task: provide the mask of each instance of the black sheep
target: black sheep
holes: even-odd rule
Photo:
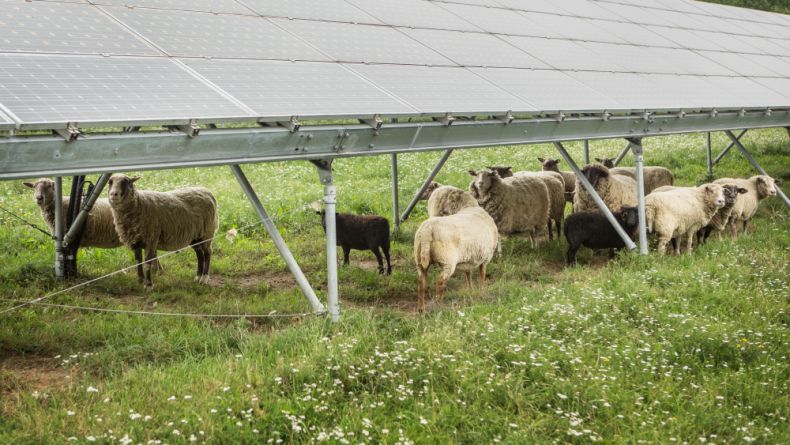
[[[625,246],[624,242],[603,214],[595,212],[581,212],[570,215],[566,220],[564,232],[569,245],[567,255],[568,266],[576,263],[576,252],[582,245],[594,249],[610,249],[621,248]],[[619,212],[614,213],[615,218],[632,240],[638,225],[638,211],[636,207],[622,206]]]
[[[357,215],[336,213],[336,230],[337,246],[342,246],[344,257],[344,265],[349,265],[349,254],[352,249],[361,250],[371,250],[377,258],[379,273],[384,274],[383,260],[379,249],[383,250],[387,263],[387,274],[391,273],[392,269],[390,261],[390,232],[388,220],[383,217],[375,215]],[[326,231],[325,214],[323,210],[316,212],[321,216],[322,226]]]

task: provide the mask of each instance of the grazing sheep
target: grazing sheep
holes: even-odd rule
[[[575,193],[576,178],[575,173],[566,171],[560,171],[558,167],[560,160],[558,159],[545,159],[539,157],[538,160],[541,163],[543,171],[552,171],[560,173],[563,177],[565,185],[565,197],[567,202],[573,203],[574,191]]]
[[[733,237],[737,236],[740,227],[744,234],[747,230],[749,220],[756,214],[760,201],[768,197],[776,196],[777,193],[776,189],[775,180],[769,176],[759,175],[748,179],[734,178],[720,178],[713,183],[722,184],[732,184],[747,190],[747,192],[737,200],[732,210],[729,222],[728,223]]]
[[[561,234],[566,200],[564,178],[559,172],[551,171],[540,171],[536,172],[522,171],[514,173],[511,166],[494,166],[486,168],[497,172],[501,178],[506,178],[514,176],[530,176],[539,178],[545,182],[550,196],[550,218],[547,224],[547,228],[549,240],[553,239],[552,226],[550,221],[554,221],[556,228],[556,234],[559,239]]]
[[[626,176],[610,174],[609,169],[602,165],[598,164],[585,166],[582,172],[606,205],[614,212],[618,211],[621,206],[637,206],[637,188],[636,181]],[[578,178],[576,181],[574,201],[574,212],[600,211],[599,210],[592,197],[584,188]]]
[[[671,171],[663,167],[657,166],[643,166],[645,194],[651,193],[661,186],[673,186],[675,178]],[[596,158],[596,160],[609,169],[611,174],[624,175],[636,180],[636,167],[615,167],[612,158]]]
[[[686,251],[691,252],[693,239],[697,231],[708,224],[717,210],[724,206],[725,202],[723,187],[718,184],[704,184],[698,187],[679,187],[671,190],[655,192],[648,195],[645,200],[645,208],[648,231],[658,235],[658,252],[665,254],[667,243],[674,238],[685,239],[687,243]],[[673,242],[675,253],[680,254],[680,243]]]
[[[550,201],[548,189],[544,181],[536,177],[522,176],[516,176],[502,179],[494,170],[484,169],[479,172],[472,171],[468,172],[476,178],[470,186],[470,190],[482,208],[486,210],[496,223],[500,233],[509,234],[524,232],[529,233],[533,248],[537,246],[535,235],[547,225],[549,219]]]
[[[564,233],[569,245],[567,253],[567,264],[573,266],[576,262],[576,252],[582,245],[592,249],[617,249],[625,247],[625,243],[605,216],[599,212],[578,212],[571,215],[566,219]],[[633,240],[635,232],[638,227],[638,211],[637,207],[622,206],[619,212],[615,212],[614,215],[620,225]]]
[[[157,256],[157,250],[173,251],[192,245],[197,257],[196,280],[203,285],[209,283],[209,271],[211,256],[211,243],[218,226],[218,213],[216,200],[209,190],[201,187],[192,187],[179,189],[169,192],[161,192],[137,190],[134,184],[140,177],[131,177],[121,174],[114,174],[109,181],[109,201],[114,219],[116,230],[122,243],[133,250],[138,264],[137,270],[139,282],[144,282],[147,290],[153,289],[151,274],[151,263]],[[144,251],[146,263],[142,265]]]
[[[384,274],[384,269],[381,251],[383,251],[387,262],[386,274],[391,274],[392,270],[390,256],[390,232],[389,223],[386,218],[376,215],[359,215],[336,213],[336,245],[342,247],[344,256],[344,265],[349,265],[349,257],[351,249],[360,250],[371,250],[376,257],[380,274]],[[326,218],[325,211],[316,211],[321,217],[322,228],[326,231]]]
[[[419,197],[419,200],[428,200],[433,192],[434,191],[438,188],[443,186],[439,183],[438,182],[432,181]]]
[[[453,215],[463,208],[477,206],[477,200],[473,197],[471,193],[452,186],[442,186],[435,189],[428,200],[428,213],[429,217]]]
[[[499,236],[496,223],[487,212],[475,203],[469,207],[463,208],[453,215],[432,217],[423,222],[415,233],[413,253],[419,276],[418,304],[421,312],[425,312],[425,299],[428,270],[432,264],[439,265],[441,271],[436,290],[436,301],[442,303],[447,280],[451,277],[457,267],[466,273],[467,286],[472,289],[471,271],[475,269],[479,270],[479,285],[481,289],[485,287],[486,267],[493,257],[499,245]]]
[[[82,247],[115,248],[122,245],[114,226],[112,212],[107,198],[99,198],[95,203],[88,215],[84,225],[80,245]],[[47,178],[42,178],[34,183],[25,182],[24,185],[34,190],[34,199],[50,232],[54,234],[55,228],[55,196],[54,181]],[[70,198],[62,197],[62,213],[63,223],[65,227]]]
[[[707,226],[703,227],[697,234],[698,244],[706,242],[712,231],[715,229],[719,235],[724,231],[729,220],[734,206],[738,199],[739,194],[747,194],[748,190],[733,184],[723,184],[725,201],[725,205],[716,212]]]

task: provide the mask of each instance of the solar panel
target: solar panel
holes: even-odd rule
[[[582,46],[576,42],[565,40],[515,36],[504,36],[503,39],[556,69],[565,70],[595,70],[602,71],[627,70],[624,66],[614,65],[598,56],[595,52]]]
[[[577,72],[567,74],[569,75],[589,88],[596,90],[620,104],[622,108],[635,110],[646,109],[676,109],[690,107],[689,101],[680,95],[676,94],[672,90],[668,91],[661,89],[653,82],[648,79],[637,74],[623,73]]]
[[[714,32],[698,31],[694,33],[705,39],[718,45],[723,51],[739,53],[755,53],[760,51],[757,48],[740,39],[741,36],[737,36],[733,35]]]
[[[542,37],[565,38],[578,40],[620,43],[625,43],[628,41],[623,40],[608,32],[605,28],[601,28],[595,25],[593,21],[576,17],[572,17],[538,13],[522,12],[522,14],[534,23],[538,24],[549,31],[543,35],[534,34]],[[522,32],[518,34],[526,34]]]
[[[243,109],[196,79],[171,61],[163,58],[132,58],[88,56],[46,56],[0,54],[0,102],[26,124],[80,122],[119,122],[186,119],[207,119],[230,118],[249,116]]]
[[[777,95],[773,102],[774,105],[781,106],[781,104],[786,104],[790,98],[790,78],[775,78],[753,78],[756,82],[770,88]]]
[[[760,64],[753,63],[743,54],[723,52],[699,51],[700,54],[722,66],[726,67],[738,75],[747,76],[774,76],[778,74]]]
[[[263,117],[368,115],[379,114],[404,114],[416,111],[338,64],[332,63],[302,63],[275,61],[259,61],[184,59],[184,63],[228,93],[241,100],[258,115]]]
[[[553,2],[555,4],[563,9],[566,15],[572,15],[582,17],[607,20],[623,20],[623,18],[612,13],[598,4],[597,2],[589,0],[562,0]]]
[[[353,65],[351,68],[376,84],[384,86],[390,92],[424,113],[442,113],[449,112],[461,115],[466,114],[494,114],[509,111],[522,112],[535,111],[534,107],[499,88],[486,80],[463,68],[383,65]]]
[[[458,30],[472,30],[479,31],[480,29],[466,21],[434,4],[425,0],[399,0],[395,2],[388,0],[346,0],[350,3],[387,24],[399,26],[432,28]]]
[[[620,22],[604,22],[600,21],[596,23],[601,27],[605,28],[608,32],[624,41],[635,45],[673,47],[673,43],[664,36],[650,30],[647,26],[630,23]]]
[[[17,0],[0,0],[0,51],[34,53],[65,53],[139,55],[157,55],[157,51],[150,47],[93,7],[78,4]]]
[[[408,35],[439,52],[459,65],[470,66],[490,66],[528,68],[550,68],[546,64],[513,46],[506,41],[489,34],[452,31],[417,29],[403,30]]]
[[[683,105],[687,108],[701,108],[723,106],[722,98],[727,96],[727,92],[716,87],[707,82],[705,77],[701,76],[678,75],[668,74],[641,74],[640,77],[644,78],[657,87],[659,91],[672,92],[673,100],[677,97],[683,97]]]
[[[489,32],[503,34],[522,35],[545,36],[549,34],[557,35],[553,32],[531,21],[517,11],[497,8],[490,8],[452,3],[445,3],[442,7],[466,20],[484,30]]]
[[[788,103],[787,99],[750,78],[739,77],[711,76],[705,78],[705,81],[713,85],[726,92],[719,100],[721,107],[727,106],[736,107],[755,107],[778,106],[782,103]]]
[[[527,2],[519,0],[497,0],[497,2],[505,8],[523,11],[539,12],[555,14],[567,14],[567,10],[559,5],[560,2],[548,0],[531,0]]]
[[[390,27],[295,20],[277,19],[272,19],[273,22],[303,39],[330,56],[334,61],[354,62],[416,64],[435,65],[451,65],[452,62],[426,46],[412,39],[395,29]]]
[[[328,58],[265,19],[258,17],[240,16],[194,12],[157,10],[140,8],[132,9],[121,7],[104,7],[107,11],[172,56],[236,58],[319,60],[328,60]]]
[[[240,3],[233,0],[97,0],[92,3],[104,5],[126,6],[131,8],[138,7],[171,10],[198,11],[205,12],[220,13],[244,14],[249,15],[254,14],[251,10]]]
[[[647,29],[672,41],[670,46],[678,48],[724,51],[725,48],[705,38],[703,33],[685,29],[648,25],[644,25]]]
[[[301,19],[310,19],[358,23],[382,23],[344,0],[323,0],[319,1],[313,0],[243,0],[243,3],[261,15]]]
[[[627,67],[626,71],[645,73],[683,74],[706,75],[734,75],[735,73],[727,68],[701,56],[694,52],[683,49],[640,47],[629,45],[616,45],[601,43],[583,42],[581,45],[595,52],[610,65],[621,64]]]

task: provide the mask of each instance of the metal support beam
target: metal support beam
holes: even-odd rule
[[[724,149],[714,158],[713,163],[714,166],[718,164],[724,156],[726,156],[730,150],[735,144],[731,141],[728,146]],[[735,139],[739,140],[746,134],[747,130],[745,129],[741,131],[741,133]]]
[[[622,239],[629,250],[635,249],[636,245],[621,227],[609,209],[601,199],[593,187],[581,171],[560,142],[555,142],[554,145],[570,167],[574,172],[584,188],[592,197],[594,201],[604,215]]]
[[[741,153],[752,165],[759,173],[763,175],[770,176],[757,162],[748,152],[742,144],[730,130],[725,132]],[[790,207],[790,200],[785,194],[779,187],[775,185],[777,193],[788,207]]]
[[[712,151],[711,132],[706,132],[706,157],[707,173],[708,179],[712,179],[713,175],[713,166]]]
[[[400,222],[405,222],[408,218],[422,195],[441,170],[444,165],[453,151],[453,149],[447,149],[432,170],[429,175],[422,184],[413,198],[404,211],[400,218]]]
[[[628,154],[631,149],[631,145],[629,142],[621,151],[613,161],[613,163],[615,167],[619,165],[623,158]]]
[[[646,255],[648,251],[647,228],[646,224],[645,201],[644,175],[643,160],[643,147],[641,142],[641,138],[630,138],[628,141],[635,158],[636,166],[636,176],[638,200],[639,236],[639,242],[640,254]]]
[[[256,193],[243,172],[238,165],[229,165],[232,171],[242,189],[258,214],[264,226],[286,264],[309,303],[314,312],[324,312],[325,308],[318,299],[310,285],[279,232],[260,201]]]
[[[790,127],[786,127],[787,132],[788,134],[789,139],[790,137]]]
[[[589,165],[590,163],[589,148],[589,141],[590,140],[586,139],[583,142],[583,157],[585,165]]]
[[[338,322],[340,316],[338,286],[337,255],[336,248],[337,244],[336,231],[336,189],[333,183],[332,166],[332,159],[327,160],[315,160],[311,161],[317,167],[320,180],[324,187],[325,224],[327,260],[327,286],[329,313],[333,322]]]
[[[80,233],[90,211],[101,194],[111,175],[111,173],[104,173],[99,179],[90,194],[85,201],[77,216],[72,223],[63,239],[63,246],[68,247],[73,240],[76,239],[78,233]]]
[[[400,223],[399,214],[399,180],[398,163],[397,154],[391,154],[391,166],[392,188],[392,210],[394,229],[395,231],[399,230]]]
[[[54,193],[55,203],[55,232],[54,236],[55,248],[55,276],[62,279],[65,275],[63,248],[64,217],[62,203],[62,177],[59,176],[55,178],[55,189]]]

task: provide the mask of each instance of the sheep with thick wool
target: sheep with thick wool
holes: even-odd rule
[[[665,253],[667,244],[672,239],[686,240],[687,244],[686,251],[691,252],[694,237],[698,230],[707,225],[717,210],[724,206],[725,202],[723,187],[719,184],[704,184],[698,187],[679,187],[664,191],[657,191],[645,197],[645,208],[647,227],[648,232],[656,234],[658,239],[658,253]],[[675,253],[680,254],[680,243],[673,242]]]
[[[660,187],[667,186],[673,186],[675,179],[673,173],[665,167],[655,166],[643,166],[645,194],[648,194]],[[636,167],[614,167],[614,161],[610,158],[596,158],[596,160],[609,169],[611,174],[624,175],[636,180]]]
[[[595,164],[584,167],[581,171],[606,205],[611,211],[616,212],[623,206],[637,206],[637,185],[635,180],[627,176],[611,174],[608,168],[600,164]],[[574,206],[574,212],[600,211],[590,194],[589,194],[577,178],[575,187]]]
[[[478,206],[477,201],[470,192],[451,186],[441,186],[434,189],[429,198],[427,203],[428,213],[430,217],[451,215],[457,213],[460,209]]]
[[[561,236],[564,219],[564,214],[566,198],[565,191],[566,189],[563,175],[558,172],[552,171],[539,171],[535,172],[525,171],[513,172],[512,167],[506,166],[487,167],[497,172],[502,178],[506,178],[516,176],[529,176],[541,179],[546,185],[549,193],[550,203],[550,216],[547,225],[548,236],[550,240],[553,239],[552,220],[555,224],[557,238]]]
[[[183,188],[168,192],[161,192],[137,190],[134,184],[140,177],[129,177],[123,174],[114,174],[109,181],[109,201],[114,219],[116,230],[122,243],[134,251],[137,264],[138,280],[145,283],[146,290],[151,290],[153,286],[151,275],[151,262],[156,259],[158,250],[174,251],[192,245],[197,257],[197,271],[195,279],[202,284],[208,284],[212,241],[218,226],[218,216],[217,201],[208,189],[200,187]],[[146,264],[141,264],[144,249]]]
[[[529,233],[533,248],[537,245],[536,236],[548,224],[551,205],[548,188],[542,179],[529,176],[517,176],[502,178],[496,171],[489,169],[484,169],[478,172],[469,171],[475,178],[470,186],[470,190],[480,205],[494,220],[500,233],[505,234],[511,234],[524,232]]]
[[[541,163],[543,171],[553,171],[559,173],[563,176],[565,187],[565,198],[567,202],[573,203],[573,199],[576,186],[576,177],[575,173],[566,171],[560,171],[558,166],[560,162],[560,159],[552,159],[550,158],[546,159],[538,157],[538,161]]]
[[[468,207],[459,208],[456,214],[431,217],[422,223],[415,233],[413,253],[419,276],[418,293],[418,302],[420,311],[425,311],[425,300],[428,271],[431,265],[437,265],[441,270],[436,289],[436,301],[442,303],[447,281],[457,268],[465,272],[467,284],[472,289],[471,271],[477,269],[479,273],[479,285],[481,289],[485,287],[486,268],[497,250],[499,243],[499,233],[494,219],[475,202],[466,200]]]
[[[739,229],[744,233],[747,231],[749,221],[756,213],[760,203],[763,199],[777,195],[775,180],[769,176],[763,175],[758,175],[747,179],[735,178],[722,178],[713,182],[724,185],[732,184],[747,190],[747,192],[739,197],[733,207],[728,224],[733,237],[737,236]]]
[[[110,205],[106,198],[98,198],[94,204],[85,221],[80,242],[80,247],[116,248],[122,245],[114,226],[113,217]],[[55,227],[55,192],[54,181],[47,178],[42,178],[33,183],[25,182],[24,185],[34,190],[34,200],[40,209],[41,215],[50,231],[54,235]],[[62,197],[62,221],[65,227],[67,214],[70,201],[70,197]]]
[[[706,242],[711,233],[715,230],[720,238],[728,223],[735,205],[741,195],[749,192],[746,189],[733,184],[723,184],[725,201],[725,205],[716,212],[707,226],[704,227],[697,233],[698,243],[702,243]]]

